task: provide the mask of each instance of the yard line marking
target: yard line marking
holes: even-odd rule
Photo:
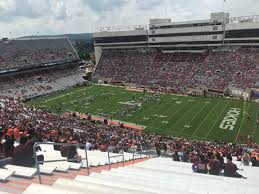
[[[148,110],[153,109],[153,106],[151,106],[149,107],[144,109],[142,113],[138,115],[139,114],[135,114],[132,118],[135,118],[133,119],[138,118],[142,118],[142,116],[144,116],[146,112],[151,112]],[[138,110],[139,111],[144,108],[145,104]],[[152,110],[152,112],[153,112],[153,111]]]
[[[209,104],[210,103],[206,104],[199,110],[201,111],[198,111],[190,121],[186,124],[184,125],[188,125],[200,114],[203,110],[203,109],[209,105]],[[181,129],[180,134],[182,134],[182,132],[183,132],[185,128],[183,126],[183,129]]]
[[[174,103],[173,106],[169,106],[164,112],[163,114],[169,112],[169,110],[173,109],[172,108],[177,106],[179,104]],[[169,103],[165,103],[168,104],[173,103],[171,102],[167,102]]]
[[[221,116],[229,104],[230,102],[229,100],[228,102],[224,108],[215,122],[212,127],[207,134],[205,138],[206,139],[207,139],[213,129]]]
[[[198,127],[192,134],[192,136],[194,136],[200,128],[202,125],[206,120],[212,111],[214,111],[217,106],[219,103],[219,101],[218,101],[215,106],[211,109],[207,115],[202,121]]]
[[[175,114],[179,112],[181,110],[187,105],[190,103],[188,101],[187,104],[185,100],[185,104],[182,106],[170,116],[168,120],[171,120]]]
[[[182,119],[185,115],[185,114],[190,112],[195,106],[196,105],[192,106],[190,110],[185,112],[186,113],[182,114],[181,118],[180,116],[179,119],[170,127],[174,127],[178,122],[182,120]],[[189,101],[183,108],[190,103]],[[170,120],[172,118],[171,116]]]
[[[174,115],[184,108],[185,106],[189,104],[189,102],[185,101],[185,104],[184,105],[179,107],[168,119],[168,121],[170,121]],[[154,121],[154,120],[150,122],[152,123],[149,123],[148,127],[153,127],[149,124],[152,124]],[[178,105],[176,104],[175,103],[173,107]],[[167,113],[169,111],[168,109]],[[172,108],[171,106],[170,108]]]
[[[245,106],[246,106],[244,101],[243,111],[243,116],[239,129],[235,139],[235,144],[237,142],[241,129],[242,126],[245,118],[246,117],[246,113],[245,115],[244,113],[248,111],[250,105],[250,101],[247,107],[247,110],[244,109],[246,109]]]
[[[157,111],[157,109],[156,109],[153,111],[148,111],[149,109],[153,109],[153,106],[150,106],[150,107],[143,111],[140,115],[136,115],[135,117],[137,117],[141,118],[143,114],[143,116],[144,116],[146,112],[150,113],[151,115]],[[162,107],[164,105],[168,105],[172,102],[170,101],[166,102],[168,103],[162,104]],[[169,105],[169,108],[172,108],[173,107],[177,105],[178,104],[175,104],[171,107]],[[168,111],[167,109],[166,113]]]

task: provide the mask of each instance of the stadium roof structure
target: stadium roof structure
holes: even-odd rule
[[[254,16],[230,17],[230,13],[219,12],[217,13],[210,13],[210,19],[175,22],[170,19],[150,19],[149,28],[146,30],[144,26],[140,28],[125,27],[121,28],[112,27],[108,28],[103,28],[94,34],[94,39],[96,50],[100,51],[100,49],[125,49],[148,48],[157,48],[165,50],[194,50],[213,49],[226,46],[247,47],[259,47],[259,16],[255,15]]]
[[[22,37],[14,39],[12,40],[40,40],[51,39],[55,39],[53,40],[58,39],[67,39],[67,37],[65,36],[29,36],[25,37]]]

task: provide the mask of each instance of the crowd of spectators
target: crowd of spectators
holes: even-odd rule
[[[230,86],[242,89],[249,89],[255,85],[258,72],[257,64],[259,64],[259,56],[257,50],[249,49],[241,49],[237,50],[215,51],[206,51],[202,53],[189,53],[185,52],[181,53],[163,53],[159,51],[145,51],[141,50],[137,51],[104,51],[101,58],[94,75],[100,78],[111,78],[113,82],[120,82],[133,83],[142,86],[157,86],[165,88],[170,88],[171,91],[179,93],[185,93],[187,88],[193,88],[191,89],[202,88],[223,90]]]
[[[66,64],[53,66],[47,68],[28,70],[30,71],[17,72],[9,74],[4,75],[0,75],[0,89],[3,95],[8,96],[12,96],[17,98],[21,98],[25,100],[36,96],[43,95],[49,93],[66,88],[66,83],[62,83],[62,80],[58,82],[57,80],[62,79],[68,82],[72,82],[75,86],[81,79],[83,83],[83,79],[80,70],[75,63],[70,63]],[[78,80],[72,80],[71,76],[74,76],[78,78]],[[67,85],[70,86],[72,85]]]
[[[204,142],[146,133],[125,128],[121,126],[111,126],[99,123],[95,123],[89,120],[83,120],[76,117],[63,117],[59,115],[52,114],[47,110],[28,106],[22,103],[19,98],[23,98],[27,91],[25,87],[19,94],[13,93],[12,88],[25,86],[36,93],[53,89],[45,84],[33,85],[34,81],[38,83],[54,82],[59,77],[65,76],[76,70],[72,68],[57,69],[45,71],[35,71],[25,74],[12,75],[0,80],[0,90],[9,92],[18,99],[13,99],[1,96],[0,101],[0,158],[9,158],[13,164],[25,166],[34,166],[33,149],[34,143],[38,141],[46,141],[79,144],[86,144],[89,149],[107,151],[108,147],[119,147],[126,151],[134,147],[156,150],[157,155],[168,152],[172,153],[173,160],[193,163],[193,171],[200,173],[206,173],[217,175],[224,169],[225,176],[237,177],[241,178],[243,176],[236,173],[237,168],[232,162],[232,156],[236,156],[246,166],[251,162],[253,166],[259,166],[259,150],[256,144],[251,145],[250,151],[238,145],[221,142]],[[184,93],[186,88],[195,88],[200,86],[222,90],[231,85],[241,88],[251,88],[256,81],[257,70],[256,66],[259,61],[259,56],[256,50],[243,50],[221,51],[199,53],[163,53],[156,51],[104,51],[100,62],[95,72],[95,76],[103,78],[112,78],[112,82],[126,82],[152,86],[154,90],[160,90],[164,92]],[[3,51],[0,55],[0,66],[6,67],[7,61],[10,60],[14,66],[21,65],[21,62],[28,64],[32,61],[44,60],[47,56],[53,60],[69,56],[67,49],[46,48],[30,50],[33,46],[21,49],[11,45],[8,53]],[[81,161],[74,147],[63,147],[55,148],[60,151],[62,156],[66,157],[70,160]],[[159,101],[161,97],[157,94],[147,95],[145,100]],[[228,162],[224,165],[223,157],[227,157]],[[20,58],[24,54],[32,58]],[[4,49],[3,42],[0,46],[0,51]],[[129,113],[127,106],[124,112]],[[19,145],[15,146],[16,141]]]
[[[9,69],[18,69],[22,68],[35,67],[41,65],[46,64],[63,61],[71,61],[78,60],[78,57],[67,38],[58,38],[56,39],[22,39],[14,40],[0,41],[0,71],[6,71]]]
[[[26,99],[56,91],[63,89],[69,86],[77,85],[83,82],[78,67],[79,58],[68,39],[66,38],[47,38],[45,39],[29,38],[27,39],[4,40],[0,41],[0,89],[2,95]],[[56,83],[56,79],[68,77],[68,80],[64,79]],[[77,77],[73,81],[73,75],[77,75]],[[64,83],[61,81],[68,82],[63,84]]]
[[[156,149],[158,156],[163,152],[172,152],[174,160],[180,160],[184,162],[190,162],[194,163],[198,161],[201,154],[208,159],[213,158],[214,153],[220,154],[221,157],[234,155],[239,159],[245,161],[251,161],[254,166],[259,166],[259,159],[258,148],[256,144],[251,145],[254,151],[248,151],[240,146],[218,142],[208,142],[194,141],[182,138],[176,138],[169,136],[162,136],[154,134],[150,134],[125,128],[122,126],[111,126],[93,122],[89,120],[80,119],[74,116],[68,117],[64,117],[52,114],[44,109],[37,109],[34,107],[30,107],[17,100],[13,100],[5,97],[1,97],[0,110],[0,120],[1,124],[0,129],[0,148],[1,158],[13,157],[13,164],[28,166],[32,166],[34,162],[32,154],[32,146],[35,141],[45,141],[71,143],[88,144],[88,147],[95,150],[107,151],[109,146],[120,147],[126,151],[133,147],[149,149]],[[19,142],[20,146],[14,147],[14,141]],[[75,157],[75,150],[71,150],[72,156]],[[24,157],[22,153],[26,154],[29,157]],[[75,159],[80,160],[80,157]]]

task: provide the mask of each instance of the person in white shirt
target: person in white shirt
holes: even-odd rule
[[[92,145],[89,140],[88,142],[87,140],[86,145],[86,150],[90,150],[92,147]]]

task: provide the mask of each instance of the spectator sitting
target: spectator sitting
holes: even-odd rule
[[[175,151],[172,156],[173,157],[173,161],[180,161],[180,157],[177,151]]]
[[[160,157],[161,153],[161,151],[159,143],[156,143],[155,145],[157,156]]]
[[[100,147],[100,151],[105,152],[107,152],[108,146],[107,144],[101,144]]]
[[[216,156],[220,163],[220,165],[221,171],[224,165],[224,159],[219,152],[218,154],[217,152]]]
[[[85,149],[88,150],[92,150],[93,146],[91,143],[91,141],[87,141]]]
[[[184,162],[189,162],[189,157],[187,152],[185,151],[184,151],[181,157],[181,161]]]
[[[244,166],[249,166],[250,158],[249,154],[246,152],[245,152],[242,157],[242,159]]]
[[[67,152],[67,160],[70,162],[80,163],[82,161],[82,157],[78,155],[77,148],[76,146],[69,146]],[[73,144],[77,144],[77,142],[75,141],[73,141],[69,143]]]
[[[202,155],[199,156],[199,161],[195,162],[192,166],[193,171],[197,173],[200,173],[207,174],[208,171],[207,166],[207,162],[205,161],[205,157]]]
[[[15,146],[14,148],[14,141],[15,143],[13,136],[12,137],[6,136],[5,141],[4,145],[3,143],[4,157],[6,158],[11,157],[13,158]]]
[[[225,163],[223,167],[224,171],[224,176],[229,177],[242,178],[246,179],[247,178],[243,176],[238,173],[237,170],[238,170],[237,165],[232,163],[232,156],[227,156],[227,163]]]
[[[68,147],[69,146],[63,145],[60,147],[60,152],[62,157],[67,157]],[[66,138],[65,140],[62,140],[61,143],[67,143],[67,142]]]
[[[257,167],[259,167],[259,154],[253,154],[251,158],[252,166]]]
[[[208,164],[209,174],[214,175],[219,175],[221,171],[221,164],[218,158],[220,157],[218,155],[220,154],[215,154],[214,157],[214,159],[210,160]]]
[[[14,164],[17,165],[26,167],[30,167],[34,166],[35,162],[33,155],[33,146],[36,141],[34,140],[36,139],[30,139],[29,140],[30,136],[28,133],[26,136],[24,133],[20,139],[20,143],[14,150]]]

